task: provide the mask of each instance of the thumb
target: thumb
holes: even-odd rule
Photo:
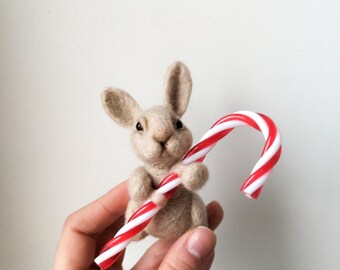
[[[161,270],[166,270],[170,269],[175,270],[206,270],[210,269],[214,256],[214,250],[216,243],[216,237],[214,233],[209,229],[205,227],[200,226],[188,232],[181,237],[175,242],[167,253],[162,262],[159,268]]]

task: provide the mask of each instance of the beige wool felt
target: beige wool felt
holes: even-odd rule
[[[109,116],[118,124],[131,130],[131,141],[134,150],[138,156],[145,164],[135,169],[129,179],[129,192],[130,198],[125,215],[126,222],[136,210],[149,198],[155,203],[162,208],[143,231],[136,236],[133,240],[139,240],[150,234],[159,238],[176,239],[191,228],[202,225],[207,226],[207,215],[205,205],[195,191],[203,186],[208,178],[208,171],[205,165],[201,163],[193,163],[189,165],[184,165],[180,163],[182,157],[190,148],[192,144],[192,135],[188,128],[181,122],[180,118],[185,112],[189,102],[192,89],[192,83],[190,73],[187,67],[182,62],[175,62],[170,66],[165,79],[165,104],[161,106],[156,106],[143,111],[135,100],[125,91],[115,88],[108,88],[103,91],[102,98],[104,107]],[[161,180],[172,171],[180,175],[182,182],[173,198],[168,201],[165,197],[155,191]]]

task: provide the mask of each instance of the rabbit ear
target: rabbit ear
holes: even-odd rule
[[[192,82],[190,72],[188,68],[184,64],[180,62],[174,62],[169,68],[165,81],[165,87],[166,103],[177,115],[181,117],[185,112],[187,108],[189,101],[191,93],[192,87]]]
[[[118,124],[125,127],[131,127],[141,111],[141,109],[137,103],[129,94],[124,91],[119,89],[108,88],[103,91],[102,96],[102,100],[104,108],[108,115]]]

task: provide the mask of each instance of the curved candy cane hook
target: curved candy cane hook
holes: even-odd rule
[[[281,136],[274,122],[268,117],[262,114],[246,111],[239,111],[221,118],[216,122],[206,134],[201,138],[200,142],[189,150],[182,160],[182,164],[189,164],[193,162],[203,162],[206,156],[215,145],[220,140],[232,131],[235,127],[244,126],[250,126],[262,132],[265,139],[265,143],[261,157],[254,167],[249,176],[243,184],[240,189],[246,196],[253,199],[257,199],[261,192],[263,185],[268,178],[271,171],[279,159],[281,152]],[[105,245],[98,256],[94,261],[103,269],[107,269],[116,261],[123,251],[136,235],[144,229],[150,222],[152,218],[161,208],[151,201],[148,201],[134,213],[129,220],[117,233],[114,238]],[[168,199],[172,198],[177,188],[181,183],[180,177],[175,173],[171,173],[162,180],[159,185],[157,191],[162,194]]]

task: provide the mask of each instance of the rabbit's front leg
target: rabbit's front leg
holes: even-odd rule
[[[133,171],[129,179],[128,184],[128,191],[130,196],[130,200],[127,207],[125,214],[125,222],[129,222],[128,221],[132,215],[137,209],[143,205],[143,204],[148,198],[153,191],[152,183],[152,179],[145,169],[143,167],[139,167]],[[145,230],[143,230],[133,238],[134,242],[140,240],[144,238],[148,235]]]
[[[156,205],[162,208],[167,204],[167,200],[165,196],[157,192],[152,184],[152,178],[144,168],[145,167],[140,167],[135,169],[131,176],[129,180],[129,193],[131,200],[132,200],[138,203],[144,203],[147,199],[151,199]]]
[[[128,192],[129,190],[130,199],[134,201],[143,202],[149,197],[153,190],[152,183],[152,179],[145,169],[142,167],[137,167],[133,172],[129,179]]]
[[[201,188],[206,182],[209,176],[208,169],[203,163],[195,162],[188,165],[178,164],[173,167],[173,171],[180,175],[182,183],[183,186],[187,189],[191,191],[195,191]]]

